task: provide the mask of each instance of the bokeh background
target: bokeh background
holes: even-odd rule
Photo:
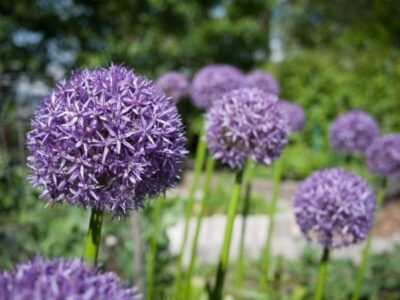
[[[44,203],[38,200],[39,192],[32,189],[27,182],[25,135],[29,128],[29,119],[37,103],[55,83],[75,68],[105,66],[112,62],[124,64],[153,79],[169,70],[180,70],[190,79],[199,68],[211,63],[228,63],[247,71],[258,68],[272,73],[281,84],[281,97],[301,104],[306,112],[307,121],[304,130],[294,136],[287,151],[284,178],[299,181],[316,169],[341,160],[331,153],[328,140],[329,125],[338,114],[354,108],[363,109],[377,119],[383,133],[400,131],[400,2],[396,0],[297,0],[250,0],[202,1],[154,0],[140,1],[17,0],[0,1],[0,268],[9,268],[15,263],[40,253],[46,256],[81,256],[89,214],[81,209],[60,207],[43,208]],[[119,220],[110,217],[104,228],[105,236],[101,257],[108,269],[114,269],[129,282],[142,280],[142,274],[134,274],[138,263],[132,256],[135,238],[134,223],[130,218]],[[365,299],[400,299],[400,248],[371,257],[371,268],[362,292]],[[280,261],[275,269],[277,285],[281,285],[282,299],[307,299],[313,288],[307,278],[313,274],[318,257],[312,248],[306,248],[301,257],[294,261]],[[174,255],[169,251],[170,243],[166,231],[182,214],[183,204],[178,193],[168,201],[158,242],[157,289],[160,299],[172,281]],[[336,260],[332,266],[335,270],[328,286],[327,299],[345,299],[352,293],[349,281],[355,274],[354,262],[347,260]],[[193,153],[201,125],[201,112],[186,99],[177,104],[186,125],[189,150]],[[392,183],[393,191],[386,203],[392,212],[384,230],[387,235],[400,234],[400,207],[396,191],[396,183]],[[221,167],[218,174],[222,186],[212,193],[209,215],[226,210],[223,200],[229,192],[223,185],[229,174]],[[140,233],[144,249],[151,225],[145,216],[152,212],[151,205],[142,213]],[[249,264],[246,287],[250,290],[257,279],[257,261]],[[256,194],[251,214],[263,213],[268,210],[268,204]],[[213,268],[202,264],[197,271],[198,278],[206,278]],[[260,179],[268,180],[270,170],[260,169],[256,172]],[[356,171],[363,168],[360,157],[349,167]],[[189,157],[183,178],[190,173],[192,163]],[[247,294],[242,299],[258,299],[256,294]]]

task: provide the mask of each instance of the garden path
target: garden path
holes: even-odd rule
[[[292,197],[298,186],[298,182],[289,180],[282,183],[280,196],[273,235],[273,253],[289,259],[295,259],[300,255],[306,242],[302,236],[296,224],[292,209]],[[371,250],[373,254],[392,249],[396,244],[400,244],[400,201],[390,201],[384,208],[378,219],[378,226]],[[217,261],[222,242],[226,219],[225,215],[217,214],[204,218],[200,233],[197,260],[203,263],[212,263]],[[245,242],[245,257],[250,260],[259,258],[266,240],[266,234],[268,229],[269,221],[267,215],[250,215],[247,220]],[[173,254],[177,254],[183,236],[183,219],[179,219],[176,224],[168,229],[167,233],[170,240],[170,249]],[[235,260],[238,254],[240,235],[242,223],[242,217],[237,215],[234,225],[231,250],[231,259]],[[357,261],[363,248],[363,244],[333,251],[333,256],[351,259]],[[253,192],[262,195],[267,199],[271,189],[271,182],[264,179],[257,179],[253,181]],[[182,185],[173,192],[184,196],[187,192],[187,184],[191,179],[189,174]],[[190,246],[193,239],[196,219],[191,217],[188,241]],[[188,263],[190,250],[188,245],[184,253],[184,263]],[[198,192],[195,198],[200,198],[202,192]],[[393,221],[396,228],[386,228],[393,227]]]

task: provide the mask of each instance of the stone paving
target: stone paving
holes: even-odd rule
[[[278,209],[275,219],[275,226],[273,234],[273,242],[272,253],[279,254],[288,259],[295,259],[301,252],[306,242],[303,238],[295,222],[291,202],[298,183],[293,181],[285,181],[282,185],[281,192],[281,196],[278,202]],[[198,262],[209,263],[216,262],[221,248],[226,219],[225,215],[213,215],[203,219],[199,240],[198,253],[197,258]],[[269,221],[267,215],[252,215],[247,218],[245,241],[245,257],[248,259],[257,259],[260,255],[266,240]],[[400,232],[387,237],[375,237],[372,244],[371,252],[376,253],[391,249],[395,245],[400,243]],[[170,242],[170,251],[176,255],[181,244],[183,232],[183,219],[180,219],[174,226],[169,228],[167,232]],[[236,216],[234,225],[230,255],[232,260],[235,260],[238,254],[240,235],[242,223],[242,216]],[[349,258],[357,262],[364,245],[362,244],[340,249],[333,251],[333,257]],[[254,180],[253,187],[254,192],[263,195],[268,195],[272,185],[264,180]],[[193,217],[190,222],[190,227],[187,246],[184,255],[184,263],[188,262],[190,250],[190,245],[192,244],[196,220]],[[182,190],[177,193],[183,193]]]

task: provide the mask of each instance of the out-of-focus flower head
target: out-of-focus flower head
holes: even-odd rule
[[[254,70],[247,75],[244,80],[244,86],[247,87],[255,87],[260,89],[267,93],[272,93],[278,95],[280,88],[278,83],[276,79],[270,74],[266,72],[259,70]]]
[[[46,260],[39,257],[31,261],[18,265],[10,272],[0,272],[0,300],[7,300],[15,299],[22,300],[57,300],[61,299],[92,300],[138,300],[143,299],[136,288],[128,288],[124,287],[117,275],[113,272],[101,273],[92,267],[85,265],[80,259],[72,259],[68,260],[58,259]]]
[[[337,117],[332,124],[330,130],[330,141],[332,148],[336,151],[346,154],[352,154],[358,152],[364,153],[367,148],[379,135],[379,127],[374,119],[368,114],[360,110],[353,110]]]
[[[299,105],[288,101],[280,100],[278,104],[279,109],[288,122],[289,130],[293,132],[295,131],[299,131],[303,129],[305,121],[305,116],[303,108]]]
[[[237,68],[233,66],[221,64],[217,64],[215,65],[209,65],[199,70],[195,75],[192,81],[191,92],[191,96],[196,106],[203,109],[208,110],[216,100],[220,99],[224,94],[242,85],[244,76],[242,72]]]
[[[394,179],[400,179],[400,133],[394,133],[392,134],[387,134],[375,139],[371,146],[367,148],[366,154],[366,158],[368,169],[372,172],[380,175],[384,177],[388,177]]]
[[[331,169],[319,170],[310,175],[300,186],[295,196],[294,203],[294,210],[297,222],[301,230],[307,239],[317,242],[323,246],[329,248],[336,248],[360,242],[366,239],[371,228],[375,209],[375,197],[374,193],[365,180],[354,174],[339,168],[333,168]]]
[[[288,127],[285,119],[278,110],[277,99],[276,95],[264,93],[262,90],[255,88],[240,88],[228,93],[224,94],[222,98],[216,102],[206,114],[206,135],[209,148],[214,157],[229,165],[232,168],[242,168],[247,159],[250,158],[257,162],[267,165],[271,164],[279,156],[287,142]]]
[[[189,91],[189,83],[184,75],[176,71],[171,71],[165,73],[158,78],[155,83],[167,96],[173,99],[174,103],[178,102],[181,98],[186,96]]]
[[[42,100],[32,120],[32,130],[28,133],[27,144],[29,150],[28,165],[31,170],[30,181],[36,186],[44,189],[43,197],[51,202],[64,202],[89,208],[96,208],[122,215],[126,213],[128,209],[141,207],[145,197],[161,193],[175,184],[178,178],[181,164],[186,154],[184,133],[181,120],[175,105],[150,82],[146,78],[138,76],[130,69],[117,65],[113,65],[108,68],[85,69],[73,73],[69,79],[59,82],[50,95]]]

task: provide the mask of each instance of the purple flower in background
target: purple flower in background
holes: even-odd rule
[[[394,179],[400,179],[400,134],[398,133],[392,134],[387,134],[375,139],[371,146],[367,148],[366,154],[366,158],[368,169],[372,172],[378,174],[382,176],[387,177]]]
[[[146,78],[137,76],[133,71],[122,66],[113,65],[108,68],[86,69],[73,73],[69,79],[61,81],[47,98],[42,100],[32,120],[32,131],[28,132],[27,145],[31,154],[28,158],[28,165],[31,169],[30,181],[35,185],[44,189],[43,196],[50,202],[67,202],[71,204],[110,211],[118,215],[125,214],[128,209],[140,207],[145,196],[153,196],[164,191],[175,184],[178,178],[181,164],[186,154],[184,133],[181,120],[174,105]]]
[[[288,130],[286,121],[278,110],[277,101],[277,97],[272,94],[267,94],[256,88],[241,88],[225,94],[220,101],[217,101],[206,114],[206,135],[209,148],[214,157],[229,165],[232,168],[242,168],[248,157],[267,166],[280,155],[287,142],[287,136]]]
[[[287,101],[280,100],[278,103],[278,107],[284,117],[286,118],[289,128],[290,131],[300,131],[304,126],[305,120],[305,116],[303,108],[301,106],[291,102]]]
[[[205,110],[209,109],[214,102],[222,97],[222,95],[238,87],[243,84],[243,73],[236,67],[228,65],[220,65],[210,65],[205,67],[198,71],[193,79],[191,89],[191,96],[196,106]]]
[[[272,93],[277,95],[279,92],[280,88],[278,83],[274,77],[270,74],[266,72],[260,70],[256,70],[251,72],[245,77],[244,82],[244,86],[249,87],[255,87],[260,89],[267,93]]]
[[[98,270],[84,264],[81,260],[77,259],[64,260],[60,259],[46,260],[39,257],[32,261],[17,265],[11,272],[0,272],[0,300],[33,300],[55,300],[64,299],[87,300],[138,300],[142,298],[137,288],[125,288],[116,274],[111,272],[101,274]]]
[[[334,168],[316,171],[301,184],[295,196],[294,203],[294,210],[297,222],[301,230],[307,239],[317,242],[327,248],[335,248],[345,246],[365,240],[371,227],[375,210],[375,195],[365,180],[354,174],[339,168]]]
[[[332,148],[336,151],[348,154],[352,154],[356,152],[364,153],[367,148],[379,135],[379,127],[373,118],[368,114],[360,110],[354,110],[338,116],[332,124],[330,130],[330,141]]]
[[[189,83],[183,74],[175,71],[170,71],[160,76],[155,82],[155,83],[167,96],[172,98],[175,103],[181,98],[187,95],[189,90]]]

